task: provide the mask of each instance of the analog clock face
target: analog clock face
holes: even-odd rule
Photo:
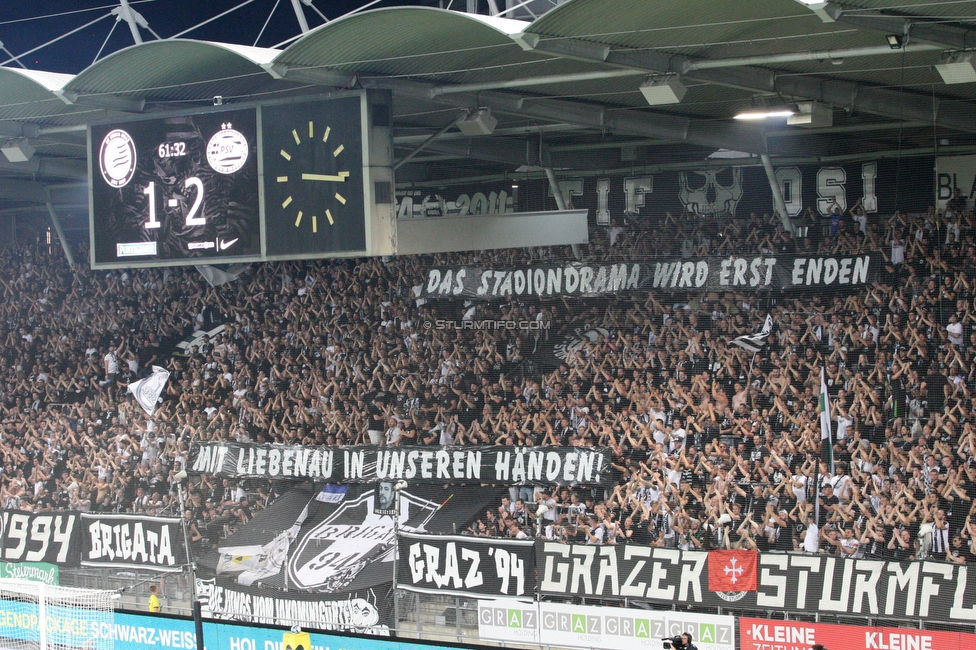
[[[291,105],[265,107],[263,115],[264,133],[264,176],[268,256],[280,256],[365,251],[365,229],[363,199],[361,131],[358,97]]]

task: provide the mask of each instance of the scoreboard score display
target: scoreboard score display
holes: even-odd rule
[[[92,246],[94,265],[137,265],[141,262],[211,261],[261,257],[256,111],[252,108],[127,122],[122,124],[91,127]]]
[[[368,193],[375,172],[392,179],[392,168],[380,172],[367,161],[371,134],[367,93],[347,93],[342,96],[241,107],[208,109],[190,113],[146,117],[89,126],[90,237],[93,269],[237,262],[372,254],[370,217],[385,218]]]

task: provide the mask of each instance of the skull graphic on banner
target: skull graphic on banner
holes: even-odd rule
[[[289,562],[289,581],[299,588],[321,591],[340,591],[346,588],[366,565],[378,561],[391,561],[394,538],[393,515],[374,512],[374,494],[371,490],[354,499],[344,501],[336,511],[312,529],[299,541]],[[439,504],[405,492],[398,493],[401,499],[399,529],[408,532],[423,532],[426,524],[438,509]]]
[[[738,167],[733,168],[711,169],[679,173],[679,199],[689,213],[705,215],[734,215],[737,205],[743,194],[742,169]]]

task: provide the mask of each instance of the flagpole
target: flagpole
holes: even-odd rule
[[[814,524],[817,529],[819,535],[819,527],[820,523],[819,519],[820,515],[820,477],[819,470],[820,458],[818,457],[815,462],[814,473],[815,506],[814,509]]]

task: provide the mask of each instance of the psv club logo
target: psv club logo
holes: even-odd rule
[[[232,174],[241,169],[247,161],[249,154],[249,147],[245,135],[232,128],[231,122],[221,124],[221,130],[214,134],[209,141],[206,152],[208,162],[213,170],[221,174]]]

